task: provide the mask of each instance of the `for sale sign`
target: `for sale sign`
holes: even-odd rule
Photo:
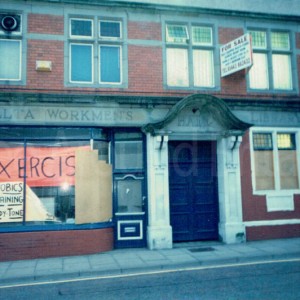
[[[223,77],[249,67],[253,65],[252,53],[251,38],[250,34],[246,34],[220,47],[220,51],[221,71],[221,76]]]

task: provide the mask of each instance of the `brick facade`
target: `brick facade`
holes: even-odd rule
[[[48,257],[69,256],[74,255],[93,254],[106,251],[109,251],[113,249],[113,228],[107,228],[105,229],[62,231],[23,232],[11,233],[1,233],[0,246],[0,261],[20,260],[29,259]]]
[[[133,92],[137,92],[145,94],[161,93],[163,92],[162,81],[163,83],[161,70],[162,62],[162,53],[161,48],[157,47],[133,46],[130,45],[128,48],[128,60],[129,86],[129,90]]]
[[[17,39],[22,40],[23,74],[21,82],[9,81],[0,81],[1,93],[8,97],[2,103],[4,107],[8,107],[12,98],[12,106],[32,104],[25,95],[35,95],[35,100],[44,95],[51,94],[54,100],[46,105],[64,105],[79,109],[93,105],[99,109],[98,97],[120,97],[116,104],[108,101],[105,108],[120,107],[125,96],[131,98],[125,109],[140,108],[150,111],[157,104],[146,103],[151,96],[165,109],[171,109],[178,99],[197,93],[212,95],[228,101],[234,114],[235,109],[245,115],[251,111],[271,111],[275,105],[277,110],[293,114],[299,112],[300,62],[300,36],[299,21],[287,22],[269,16],[266,20],[259,14],[248,16],[238,12],[226,15],[206,11],[178,10],[164,8],[150,9],[146,6],[139,8],[118,4],[106,7],[103,3],[98,7],[87,3],[77,7],[70,0],[65,3],[49,3],[45,0],[43,4],[23,1],[24,17],[23,31]],[[292,91],[249,91],[247,70],[243,70],[222,78],[219,75],[220,68],[219,47],[245,34],[248,26],[248,21],[252,27],[265,28],[266,24],[272,29],[280,29],[289,28],[294,34],[292,39],[293,61],[295,86]],[[106,15],[109,20],[114,19],[121,20],[125,35],[118,41],[113,40],[105,41],[106,45],[120,45],[125,49],[122,59],[125,77],[121,85],[113,84],[101,84],[95,79],[93,83],[69,82],[70,68],[69,64],[70,56],[69,45],[72,40],[69,35],[69,17],[92,19],[94,23],[93,30],[98,30],[97,20]],[[166,48],[170,46],[175,48],[179,45],[166,45],[165,31],[166,23],[175,24],[178,19],[178,24],[193,24],[213,27],[213,41],[214,60],[217,64],[216,86],[208,88],[195,87],[190,81],[190,87],[179,87],[167,86]],[[99,229],[20,232],[0,232],[0,260],[11,260],[96,253],[113,249],[115,228]],[[252,188],[251,165],[251,153],[248,130],[244,135],[240,148],[240,161],[242,213],[245,224],[247,240],[256,240],[299,236],[300,224],[269,225],[268,221],[284,221],[300,220],[300,194],[294,194],[294,211],[267,212],[266,195],[255,195]],[[97,33],[91,39],[84,37],[74,41],[84,44],[91,43],[94,47],[94,75],[98,76],[99,59],[98,46],[103,42]],[[36,62],[40,60],[51,61],[52,69],[48,71],[36,71]],[[178,46],[188,49],[189,80],[193,77],[192,48],[187,44]],[[258,222],[266,220],[266,225],[247,226],[247,222]],[[2,126],[24,126],[23,122],[6,125],[3,120]],[[23,102],[17,102],[18,97],[9,96],[14,93],[22,96]],[[87,124],[69,124],[65,126],[87,127]],[[0,1],[0,9],[7,10],[5,1]],[[116,128],[114,124],[104,124],[104,128]],[[21,13],[16,1],[13,11]],[[68,103],[64,103],[64,96],[69,96]],[[293,104],[296,108],[290,108],[288,104]],[[63,126],[58,122],[52,126]],[[37,106],[45,105],[42,101]],[[55,15],[52,11],[55,4]],[[164,147],[162,141],[159,147]],[[267,121],[263,126],[268,127]],[[132,127],[138,127],[135,123]]]
[[[131,39],[149,40],[160,41],[162,40],[161,25],[160,23],[148,22],[129,21],[128,24],[128,38]]]
[[[64,43],[60,41],[28,40],[27,49],[28,49],[27,56],[27,85],[30,89],[34,89],[46,91],[59,91],[63,90],[64,86],[64,53],[63,46],[64,48]],[[50,72],[36,71],[36,61],[43,60],[52,61],[52,69]]]
[[[58,35],[63,35],[64,33],[64,17],[62,16],[49,15],[43,14],[39,14],[31,13],[29,14],[28,15],[28,33],[37,33],[41,34]]]

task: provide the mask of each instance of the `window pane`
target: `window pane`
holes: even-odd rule
[[[121,81],[121,76],[120,47],[110,46],[100,46],[100,82],[115,83],[120,83]]]
[[[193,53],[193,57],[194,79],[194,86],[213,87],[214,85],[214,70],[213,55],[212,51],[204,50],[194,50]]]
[[[253,146],[254,150],[272,150],[273,148],[272,141],[272,137],[271,133],[253,133]]]
[[[253,53],[253,64],[249,72],[249,74],[250,88],[257,89],[268,89],[269,87],[268,74],[268,70],[267,55],[262,53]]]
[[[297,189],[299,188],[299,184],[297,162],[297,152],[294,150],[280,150],[278,151],[279,159],[280,181],[281,189]]]
[[[178,49],[168,48],[167,51],[167,84],[170,86],[189,86],[188,71],[188,50],[184,49]]]
[[[265,49],[267,48],[266,33],[267,32],[259,31],[250,31],[250,32],[252,39],[252,47],[255,49]]]
[[[273,54],[272,56],[273,72],[273,80],[274,88],[276,89],[291,90],[292,88],[291,64],[291,62],[290,55],[277,54]]]
[[[115,144],[115,169],[142,169],[143,167],[143,145],[142,141],[116,141]]]
[[[135,179],[130,177],[126,178],[127,179],[117,181],[117,186],[118,208],[118,212],[120,213],[137,212],[141,212],[143,211],[142,206],[142,180],[140,179]]]
[[[295,134],[282,133],[278,133],[280,134],[277,134],[277,145],[278,149],[284,150],[282,149],[290,150],[294,150],[296,149],[295,138]]]
[[[92,20],[85,20],[71,19],[71,36],[91,37],[92,37]]]
[[[21,42],[19,41],[7,40],[0,40],[0,79],[13,80],[20,80],[21,78],[20,72],[21,68]]]
[[[212,29],[209,27],[200,27],[196,26],[198,27],[192,27],[192,30],[193,44],[202,45],[212,45]]]
[[[285,133],[277,133],[277,143],[279,160],[280,180],[280,184],[282,189],[299,189],[298,171],[298,167],[297,169],[298,164],[297,159],[296,145],[295,134]]]
[[[188,38],[187,26],[177,25],[167,25],[167,42],[182,43],[186,43]]]
[[[92,45],[85,45],[71,44],[71,81],[76,82],[92,82],[92,55],[93,49]]]
[[[120,22],[116,22],[100,21],[100,37],[119,38],[121,37],[121,29],[120,31],[121,24]]]
[[[273,154],[273,151],[254,151],[255,171],[255,176],[256,190],[274,190],[275,186],[274,175]]]
[[[272,32],[271,35],[271,43],[272,49],[285,50],[289,50],[290,48],[289,39],[289,35],[288,33],[276,32]]]

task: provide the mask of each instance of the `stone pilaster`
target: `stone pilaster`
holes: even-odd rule
[[[153,136],[148,133],[147,136],[147,159],[148,167],[147,165],[148,177],[148,221],[147,235],[148,247],[151,249],[165,249],[172,248],[172,229],[170,225],[169,198],[168,160],[168,136]]]
[[[241,183],[240,178],[240,170],[239,147],[242,140],[242,136],[229,136],[231,137],[220,139],[218,142],[218,172],[219,194],[219,209],[220,213],[219,234],[222,240],[226,243],[234,243],[243,242],[245,239],[245,228],[243,224],[242,215]]]

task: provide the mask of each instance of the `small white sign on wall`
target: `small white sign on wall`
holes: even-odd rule
[[[221,76],[224,77],[231,74],[241,70],[249,67],[253,65],[252,52],[251,37],[249,33],[248,33],[220,47],[220,52],[221,72]]]

